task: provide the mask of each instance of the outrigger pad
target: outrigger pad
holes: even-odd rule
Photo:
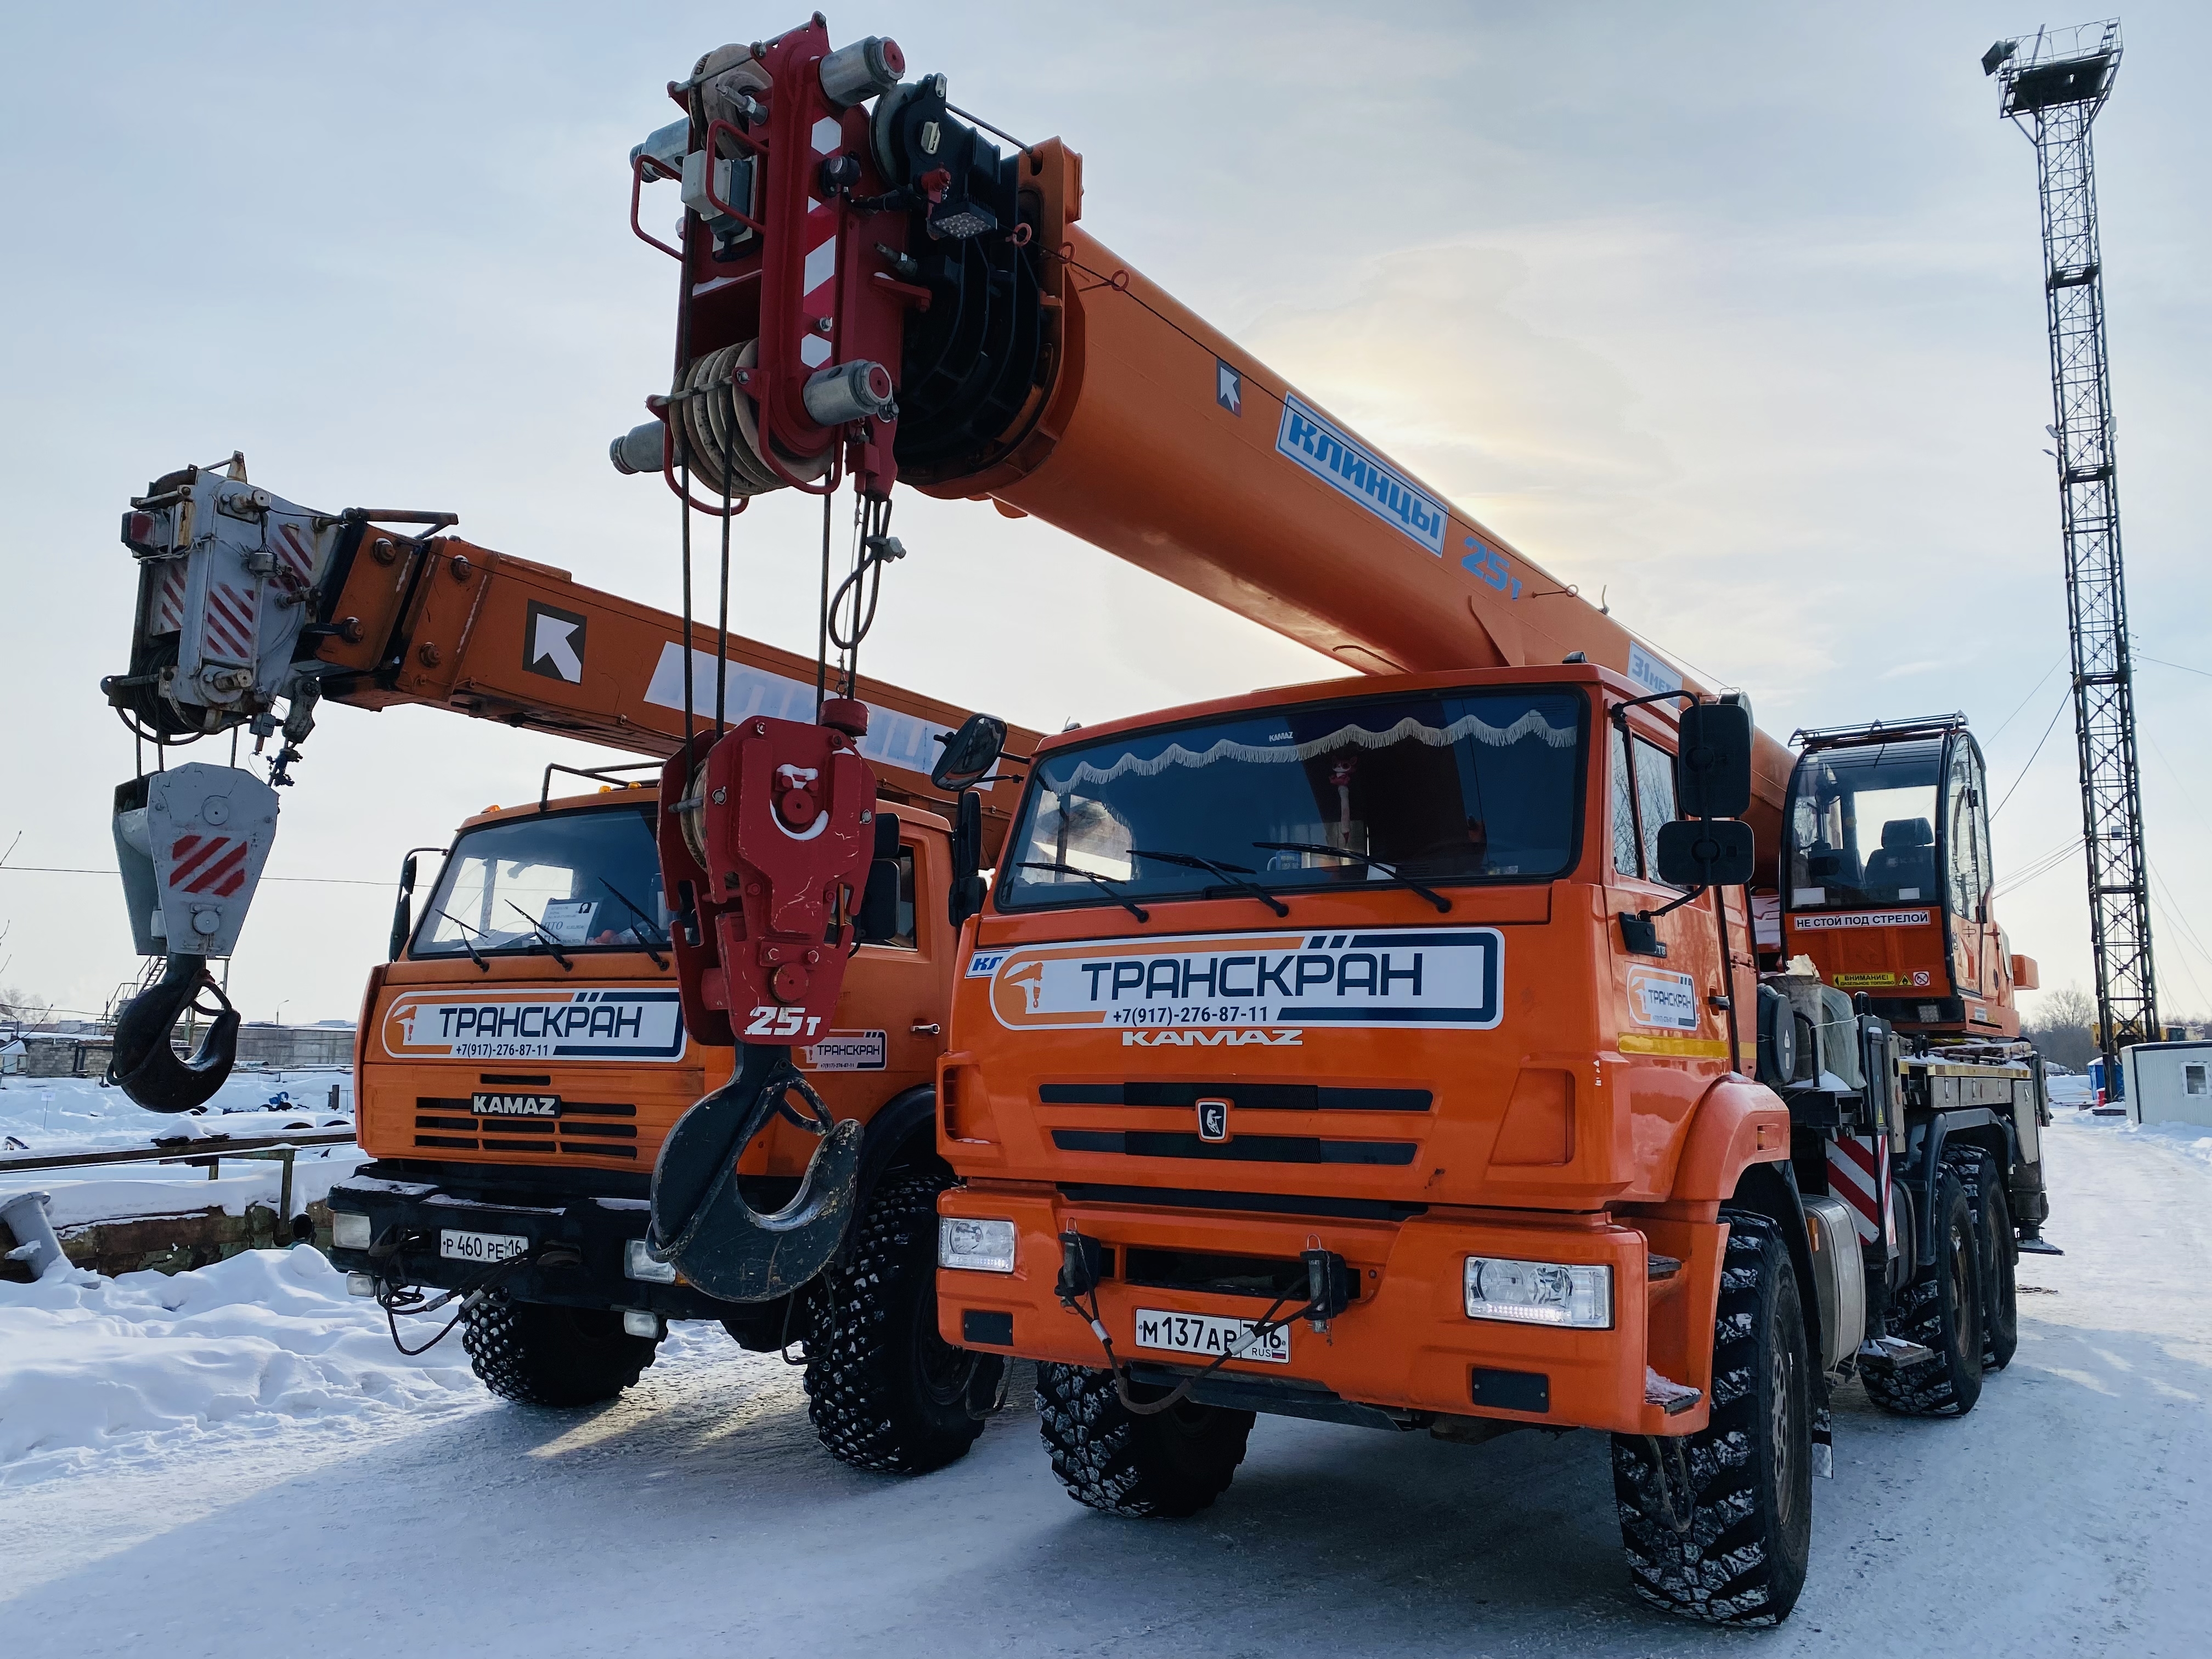
[[[688,1282],[710,1295],[741,1304],[769,1301],[794,1291],[816,1277],[837,1253],[850,1218],[859,1170],[862,1126],[851,1119],[831,1123],[817,1102],[811,1117],[785,1104],[788,1091],[804,1086],[786,1048],[743,1044],[738,1069],[729,1083],[690,1107],[669,1133],[660,1151],[653,1179],[651,1239],[658,1258],[672,1262]],[[748,1146],[779,1113],[823,1136],[797,1193],[784,1209],[765,1216],[753,1210],[740,1192],[734,1169]]]

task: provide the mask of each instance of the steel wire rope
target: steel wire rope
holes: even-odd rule
[[[2000,815],[2026,778],[2066,708],[2067,699],[2062,698],[2042,736],[1996,808],[1990,815],[1991,821]]]

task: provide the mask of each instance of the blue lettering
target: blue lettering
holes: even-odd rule
[[[1329,957],[1322,955],[1299,955],[1297,958],[1297,994],[1303,996],[1310,985],[1322,985],[1329,983],[1334,976],[1335,964]]]
[[[1386,951],[1382,955],[1379,994],[1388,997],[1393,980],[1410,980],[1413,995],[1417,998],[1422,994],[1422,957],[1420,951],[1414,952],[1411,969],[1392,969],[1389,954]]]
[[[1183,964],[1182,984],[1176,994],[1184,999],[1190,999],[1195,993],[1194,988],[1203,979],[1206,996],[1211,998],[1218,994],[1217,983],[1219,964],[1218,958],[1209,959],[1208,966],[1202,974],[1187,961]]]
[[[1085,963],[1080,965],[1079,970],[1091,975],[1090,1000],[1095,1002],[1099,995],[1098,981],[1100,975],[1110,969],[1115,965],[1110,962]]]
[[[1162,996],[1171,1000],[1179,995],[1181,963],[1173,957],[1152,960],[1148,965],[1148,976],[1146,987],[1146,996],[1148,1000]]]
[[[1338,962],[1336,995],[1342,997],[1353,988],[1362,988],[1371,997],[1376,991],[1376,963],[1374,956],[1364,952],[1349,952]],[[1364,971],[1356,980],[1352,971],[1355,964],[1363,964]]]
[[[1279,960],[1272,969],[1267,965],[1265,958],[1259,958],[1256,975],[1255,994],[1264,995],[1271,981],[1278,996],[1287,998],[1291,994],[1285,975],[1295,957],[1287,954]]]
[[[1244,988],[1232,988],[1228,981],[1229,969],[1235,965],[1256,963],[1257,957],[1247,956],[1237,956],[1220,960],[1218,964],[1219,980],[1218,994],[1225,998],[1241,998],[1257,994],[1256,987]]]
[[[1118,1002],[1124,989],[1140,989],[1145,985],[1145,969],[1142,963],[1125,961],[1115,964],[1113,985],[1113,999]]]

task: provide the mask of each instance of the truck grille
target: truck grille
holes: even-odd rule
[[[636,1117],[635,1103],[562,1101],[559,1118],[545,1120],[475,1116],[469,1097],[423,1097],[416,1098],[414,1146],[441,1150],[558,1153],[603,1158],[636,1159],[637,1128],[634,1123],[606,1121]]]
[[[1055,1128],[1050,1133],[1057,1149],[1142,1157],[1219,1161],[1401,1166],[1413,1163],[1419,1149],[1414,1143],[1330,1139],[1317,1137],[1241,1133],[1227,1142],[1206,1142],[1193,1133],[1127,1130],[1089,1130]]]
[[[1042,1105],[1108,1105],[1162,1108],[1190,1108],[1200,1098],[1227,1098],[1237,1110],[1259,1110],[1429,1112],[1432,1103],[1431,1092],[1423,1089],[1343,1087],[1309,1085],[1228,1081],[1206,1083],[1140,1080],[1115,1084],[1043,1085],[1037,1091]]]

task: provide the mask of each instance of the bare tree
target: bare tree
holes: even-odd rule
[[[2076,983],[2045,994],[2025,1027],[2025,1033],[2045,1060],[2077,1070],[2083,1069],[2099,1054],[2095,1038],[2095,1007],[2093,999]]]
[[[24,1030],[44,1024],[51,1018],[54,1006],[51,999],[40,997],[13,986],[0,987],[0,1036],[9,1039]]]

